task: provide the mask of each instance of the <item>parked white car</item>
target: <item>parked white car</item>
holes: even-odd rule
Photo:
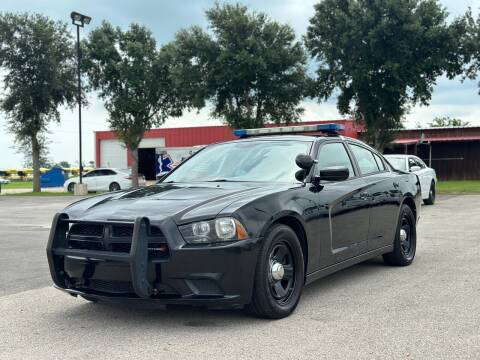
[[[436,191],[435,188],[437,181],[436,173],[435,170],[427,166],[421,159],[414,155],[392,154],[384,155],[394,168],[400,170],[407,172],[413,172],[418,175],[421,185],[422,197],[425,205],[433,205],[435,201],[435,195]]]
[[[0,184],[9,184],[10,182],[10,180],[2,178],[1,176],[0,179]]]
[[[89,191],[115,191],[132,187],[132,180],[130,172],[128,169],[122,170],[111,168],[99,168],[86,173],[82,178],[82,182],[86,184]],[[64,191],[73,192],[75,183],[79,183],[79,177],[75,177],[67,180],[64,184]],[[139,175],[139,186],[145,186],[146,184],[145,178],[141,175]]]

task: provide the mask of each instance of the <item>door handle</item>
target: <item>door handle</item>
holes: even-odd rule
[[[395,181],[394,180],[393,185],[396,189],[397,188],[399,187],[399,183]]]

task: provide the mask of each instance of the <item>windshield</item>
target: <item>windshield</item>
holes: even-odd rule
[[[311,142],[305,141],[287,141],[263,140],[261,141],[249,141],[225,143],[207,147],[186,161],[178,168],[167,176],[161,182],[191,182],[214,181],[249,181],[272,182],[295,182],[295,172],[299,169],[295,163],[296,156],[301,153],[306,154],[310,153]]]
[[[398,157],[394,157],[386,156],[387,159],[394,168],[399,170],[406,171],[407,171],[406,167],[406,163],[405,158]]]

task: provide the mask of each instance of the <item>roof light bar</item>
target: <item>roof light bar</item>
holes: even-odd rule
[[[273,127],[266,128],[248,129],[242,129],[234,130],[234,135],[240,137],[240,138],[252,136],[257,136],[279,134],[293,134],[298,133],[317,132],[321,132],[327,134],[336,134],[344,129],[343,125],[335,123],[326,123],[328,124],[306,125],[295,126]]]

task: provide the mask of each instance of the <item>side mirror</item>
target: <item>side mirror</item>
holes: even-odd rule
[[[343,181],[349,178],[349,169],[346,167],[337,166],[335,167],[331,167],[325,168],[320,170],[320,174],[316,177],[320,182],[321,180],[328,181]]]
[[[295,173],[295,177],[297,181],[302,182],[304,181],[307,176],[307,171],[304,169],[300,169]]]
[[[307,171],[307,174],[315,162],[311,156],[306,154],[298,154],[295,160],[296,163],[298,167]]]
[[[421,170],[421,167],[419,166],[413,165],[415,166],[411,166],[410,168],[410,172],[415,172]]]

